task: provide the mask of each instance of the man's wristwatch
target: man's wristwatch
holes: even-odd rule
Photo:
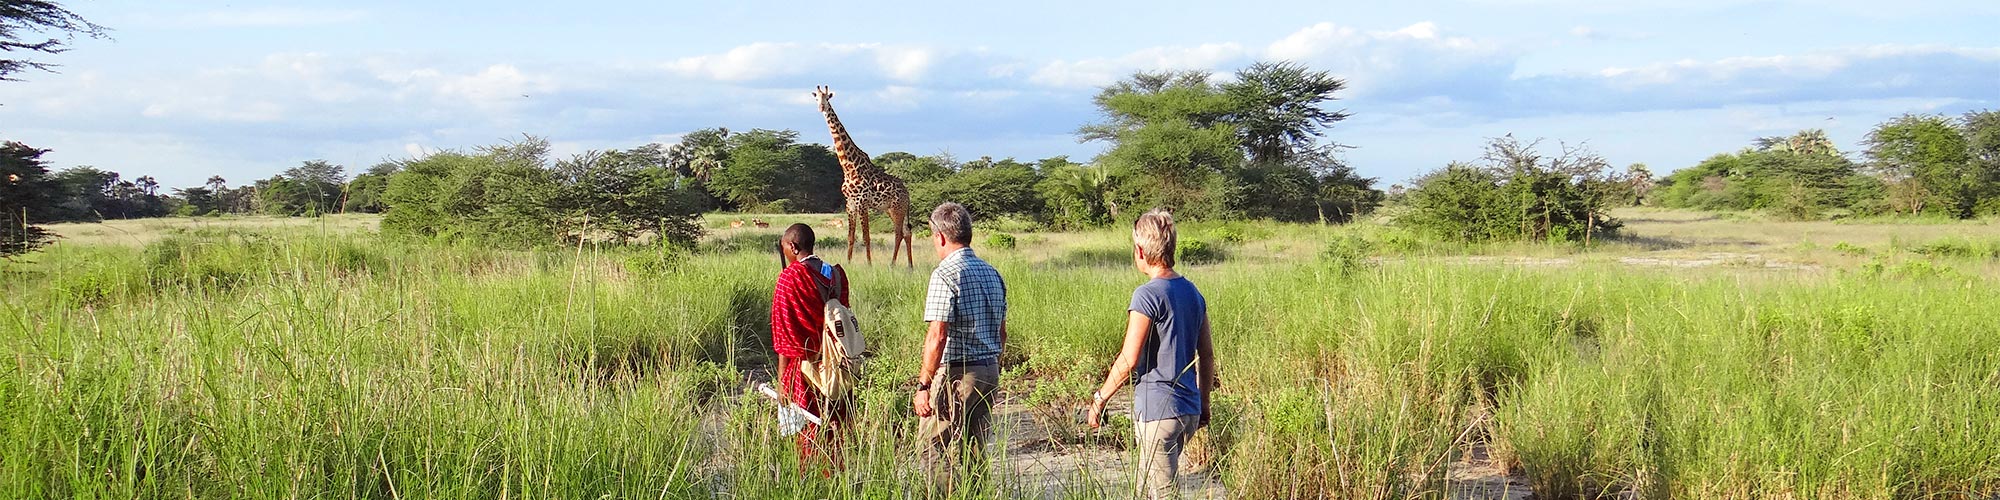
[[[932,384],[925,382],[918,384],[917,388],[917,392],[924,392],[929,390]]]
[[[1106,399],[1100,391],[1093,391],[1093,403],[1102,403]]]

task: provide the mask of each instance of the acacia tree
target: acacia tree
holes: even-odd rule
[[[69,50],[68,44],[79,34],[92,38],[105,38],[106,28],[92,23],[62,7],[58,2],[46,0],[0,0],[0,51],[7,55],[0,59],[0,81],[20,81],[11,75],[28,70],[53,71],[55,64],[28,59],[27,56],[37,53],[48,55],[58,54]],[[41,39],[41,34],[55,34],[62,37]],[[21,57],[15,53],[24,53]]]
[[[1241,142],[1252,163],[1280,164],[1321,147],[1318,143],[1327,127],[1350,116],[1346,111],[1328,111],[1323,104],[1336,99],[1334,94],[1345,88],[1346,82],[1325,71],[1315,71],[1291,62],[1258,62],[1235,73],[1236,80],[1220,86],[1234,105],[1227,119],[1237,127]]]
[[[1966,138],[1948,118],[1938,115],[1905,115],[1880,125],[1869,133],[1864,142],[1870,168],[1889,185],[1891,205],[1901,211],[1916,213],[1931,211],[1958,218],[1972,217],[1979,198],[1979,177],[1973,169]]]
[[[1979,200],[1976,206],[1977,214],[1983,216],[2000,215],[2000,111],[1984,110],[1966,113],[1959,121],[1968,147],[1968,152],[1976,183],[1979,187],[1977,193]]]
[[[1322,140],[1326,130],[1349,114],[1324,107],[1346,83],[1326,72],[1287,62],[1259,62],[1238,71],[1229,82],[1212,83],[1209,73],[1198,71],[1141,72],[1104,88],[1094,101],[1107,120],[1078,129],[1080,141],[1104,140],[1114,145],[1097,161],[1128,182],[1114,182],[1118,192],[1111,199],[1134,206],[1144,204],[1167,206],[1194,217],[1210,216],[1267,218],[1280,220],[1342,222],[1375,207],[1382,198],[1373,187],[1373,179],[1360,178],[1337,157],[1342,146]]]

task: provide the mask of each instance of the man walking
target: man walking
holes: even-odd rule
[[[923,465],[928,473],[949,483],[960,470],[984,467],[983,445],[990,430],[989,416],[999,377],[999,360],[1006,337],[1006,288],[999,273],[971,250],[972,220],[965,206],[948,202],[937,206],[930,216],[933,243],[940,262],[930,277],[923,315],[929,326],[923,341],[917,390],[911,399],[916,415],[921,418],[918,432],[923,445]]]

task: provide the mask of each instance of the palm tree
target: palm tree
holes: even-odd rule
[[[731,132],[725,128],[699,130],[688,134],[678,143],[668,148],[666,155],[667,165],[682,175],[695,178],[705,183],[709,181],[713,174],[723,168],[728,152],[726,140]]]
[[[1777,136],[1761,137],[1753,141],[1758,150],[1766,151],[1792,153],[1806,155],[1816,155],[1839,156],[1839,151],[1823,129],[1807,129],[1790,136]]]
[[[1061,194],[1081,201],[1093,211],[1101,207],[1113,218],[1117,218],[1118,208],[1116,202],[1110,199],[1109,194],[1111,187],[1108,169],[1095,165],[1080,165],[1073,168],[1064,168],[1051,174],[1056,190]]]

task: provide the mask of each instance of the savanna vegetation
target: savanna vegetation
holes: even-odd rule
[[[15,360],[0,365],[0,485],[25,497],[796,497],[859,498],[913,493],[908,393],[919,336],[922,271],[856,267],[856,303],[879,353],[865,378],[848,470],[825,477],[798,474],[790,440],[777,435],[768,402],[747,389],[768,365],[769,230],[727,229],[720,219],[689,253],[615,244],[501,250],[385,236],[336,216],[289,230],[200,221],[125,228],[160,233],[151,243],[78,240],[5,264],[4,346]],[[1982,284],[2000,273],[2000,231],[1990,224],[1868,227],[1813,235],[1770,259],[1697,267],[1636,265],[1627,256],[1659,254],[1664,239],[1707,253],[1737,237],[1670,233],[1691,225],[1761,234],[1790,230],[1787,222],[1651,222],[1671,213],[1622,210],[1644,238],[1570,247],[1467,244],[1375,221],[1342,226],[1190,222],[1182,248],[1214,311],[1225,386],[1217,423],[1199,436],[1188,466],[1237,497],[1431,498],[1463,487],[1445,474],[1476,448],[1551,499],[1633,493],[1646,497],[1980,498],[2000,491],[2000,435],[1982,421],[2000,408],[2000,345],[1988,334],[2000,297]],[[957,492],[964,496],[1097,496],[1117,489],[1118,461],[1053,471],[1007,465],[1045,449],[1117,455],[1125,433],[1081,429],[1073,415],[1117,347],[1123,298],[1141,278],[1129,268],[1125,232],[1003,233],[984,229],[979,241],[1007,233],[1014,248],[983,247],[1015,291],[1003,406],[1017,409],[991,480]]]
[[[849,264],[857,307],[876,352],[862,384],[844,470],[806,474],[754,384],[770,379],[769,305],[776,230],[731,227],[730,219],[821,222],[843,206],[834,154],[791,130],[704,128],[674,142],[556,157],[541,137],[381,162],[350,178],[345,167],[316,159],[236,188],[220,177],[163,194],[157,181],[82,165],[51,171],[42,150],[10,141],[0,155],[0,466],[0,490],[21,498],[667,498],[1121,497],[1128,475],[1129,419],[1091,432],[1076,417],[1118,346],[1126,297],[1142,278],[1130,268],[1129,220],[1149,207],[1171,207],[1183,221],[1178,252],[1213,312],[1223,382],[1214,425],[1196,434],[1184,464],[1192,493],[1249,498],[1462,498],[1497,494],[1464,471],[1475,466],[1544,498],[1991,498],[2000,494],[2000,432],[1985,422],[2000,411],[2000,301],[2000,226],[1980,218],[2000,211],[2000,112],[1905,116],[1878,126],[1853,158],[1815,130],[1769,139],[1656,179],[1643,164],[1619,169],[1584,145],[1494,137],[1481,154],[1384,191],[1344,162],[1328,132],[1348,115],[1330,108],[1345,81],[1294,63],[1255,63],[1223,78],[1200,72],[1143,72],[1104,88],[1093,101],[1102,118],[1076,132],[1106,149],[1088,161],[881,153],[872,161],[907,181],[918,209],[956,200],[976,212],[979,249],[1008,279],[1012,314],[992,474],[945,493],[916,476],[910,409],[925,271]],[[21,41],[22,26],[102,37],[104,30],[45,0],[0,6],[0,48],[47,55],[66,41]],[[0,80],[50,63],[0,59]]]

